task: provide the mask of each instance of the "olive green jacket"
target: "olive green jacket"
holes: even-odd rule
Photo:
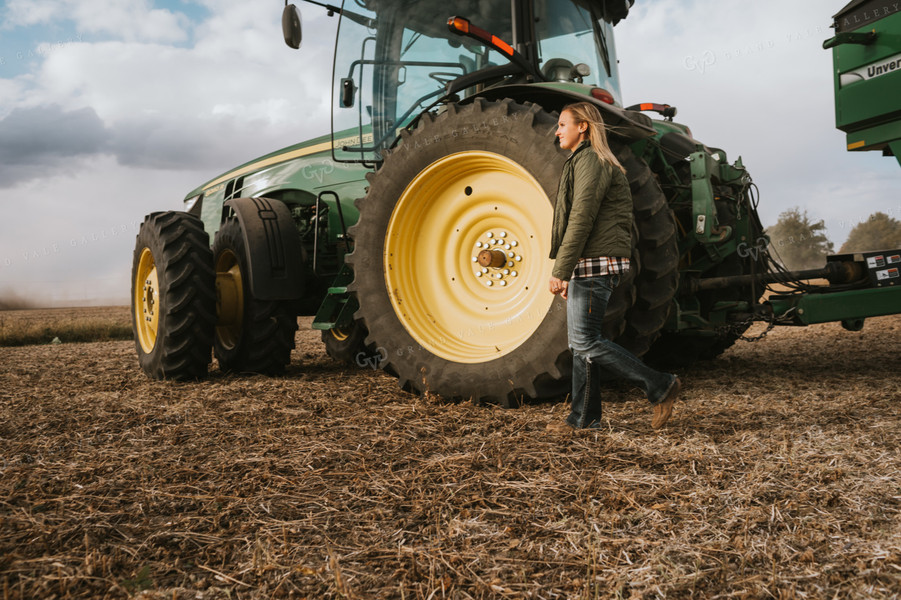
[[[567,160],[563,168],[556,201],[552,229],[550,258],[555,260],[552,276],[565,280],[570,278],[579,258],[614,257],[631,257],[632,199],[628,181],[624,174],[612,163],[601,160],[592,149],[588,141],[584,141]]]

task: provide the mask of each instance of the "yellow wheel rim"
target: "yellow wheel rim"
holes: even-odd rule
[[[216,278],[215,282],[217,297],[217,323],[216,332],[217,338],[223,347],[230,350],[236,347],[241,337],[244,310],[243,279],[237,256],[230,250],[224,250],[218,257],[216,261]]]
[[[156,344],[159,320],[159,289],[158,272],[153,255],[149,248],[144,247],[141,252],[135,277],[133,289],[134,315],[138,341],[145,354],[152,352]]]
[[[386,284],[395,313],[411,336],[428,351],[447,360],[462,363],[479,363],[507,355],[531,337],[544,318],[554,298],[545,288],[553,266],[548,257],[552,205],[538,182],[518,163],[491,152],[475,151],[449,155],[429,165],[406,188],[399,199],[388,224],[384,252]]]
[[[339,341],[346,341],[350,336],[352,329],[350,326],[345,328],[333,328],[328,330],[332,336],[334,338]]]

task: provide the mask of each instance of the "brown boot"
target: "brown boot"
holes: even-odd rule
[[[681,390],[681,380],[676,376],[666,395],[662,401],[654,406],[652,424],[652,428],[656,430],[662,428],[668,421],[672,415],[673,405]]]

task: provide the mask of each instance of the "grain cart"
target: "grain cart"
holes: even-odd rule
[[[756,190],[742,162],[693,138],[689,128],[674,121],[675,107],[649,102],[625,107],[620,92],[613,27],[628,15],[633,0],[446,0],[442,1],[354,0],[335,6],[307,1],[339,17],[334,59],[331,133],[250,161],[196,188],[185,198],[185,211],[148,215],[136,239],[132,293],[137,352],[142,369],[153,378],[189,379],[205,376],[213,352],[222,370],[279,374],[289,362],[298,315],[311,315],[330,356],[361,365],[376,365],[395,375],[404,389],[507,403],[522,397],[550,397],[566,392],[571,366],[566,337],[564,302],[545,291],[553,262],[548,259],[553,200],[565,155],[555,144],[557,113],[568,102],[592,101],[603,113],[612,147],[627,170],[634,199],[633,268],[612,296],[604,326],[608,336],[648,360],[685,363],[721,354],[755,319],[787,324],[804,312],[793,293],[777,304],[759,302],[767,281],[792,281],[808,274],[774,272],[756,210]],[[854,260],[836,262],[823,271],[840,290],[861,284],[864,274]],[[289,4],[283,14],[284,41],[296,49],[302,42],[300,10]],[[832,319],[862,319],[883,309],[829,315]]]
[[[836,116],[836,127],[847,134],[847,150],[852,151],[878,150],[901,161],[901,38],[901,3],[888,0],[854,0],[834,16],[835,36],[824,42],[824,49],[833,49]]]

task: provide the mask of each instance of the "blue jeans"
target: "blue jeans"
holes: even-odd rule
[[[607,275],[594,277],[570,279],[568,287],[567,313],[568,341],[573,354],[571,413],[565,421],[574,428],[599,427],[602,413],[601,382],[605,373],[624,379],[642,388],[652,405],[663,401],[675,378],[670,374],[659,372],[645,365],[642,361],[627,350],[604,337],[601,328],[609,298],[620,279],[620,275]]]

